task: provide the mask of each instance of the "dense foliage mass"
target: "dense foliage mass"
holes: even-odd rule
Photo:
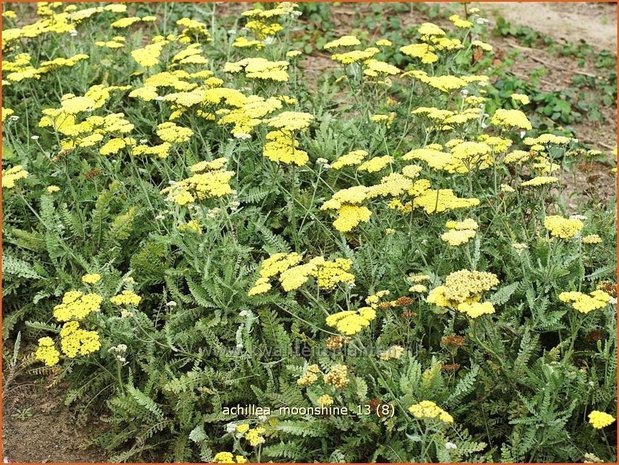
[[[491,78],[493,55],[478,9],[449,17],[448,27],[424,22],[389,38],[343,32],[322,45],[323,63],[304,51],[313,38],[298,25],[299,15],[313,12],[313,5],[257,4],[245,12],[236,5],[180,5],[68,4],[14,5],[3,13],[3,203],[4,341],[20,341],[40,366],[37,372],[68,382],[67,404],[110,423],[97,442],[111,451],[114,460],[245,461],[555,461],[615,461],[616,348],[614,263],[615,200],[569,204],[562,177],[575,157],[587,157],[587,148],[561,132],[542,129],[526,115],[530,96],[516,93],[500,99]]]

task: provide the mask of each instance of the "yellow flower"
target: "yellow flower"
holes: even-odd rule
[[[550,232],[551,236],[566,239],[571,239],[580,233],[584,225],[582,221],[578,219],[568,218],[570,219],[557,215],[548,215],[544,220],[544,227]]]
[[[355,150],[341,156],[334,162],[330,165],[333,169],[338,170],[346,166],[351,166],[360,164],[363,160],[369,154],[363,150]]]
[[[323,48],[328,50],[333,48],[344,47],[348,47],[360,45],[361,43],[355,36],[347,35],[335,40],[329,42],[325,44]]]
[[[476,234],[476,230],[470,230],[466,229],[460,230],[454,229],[441,234],[441,240],[453,246],[459,246],[468,243]]]
[[[379,359],[383,361],[393,360],[397,360],[401,358],[405,351],[405,350],[402,346],[394,345],[379,354]]]
[[[373,173],[381,170],[387,166],[394,161],[393,157],[389,156],[382,156],[380,157],[375,157],[363,163],[358,167],[358,171],[365,171],[371,173]]]
[[[558,178],[551,176],[538,176],[522,183],[521,186],[526,187],[536,186],[540,186],[544,185],[551,184],[558,182]]]
[[[26,179],[29,175],[29,172],[23,169],[22,165],[15,165],[15,166],[6,170],[3,170],[2,175],[2,188],[10,189],[14,187],[16,182],[22,179]]]
[[[227,463],[225,464],[235,463],[234,457],[232,453],[228,452],[218,452],[213,458],[213,463]]]
[[[458,305],[456,309],[474,319],[482,315],[495,313],[494,305],[490,302],[475,302],[469,303],[465,302]]]
[[[585,236],[581,239],[584,244],[595,244],[602,243],[602,239],[599,235],[595,234],[592,234]]]
[[[136,294],[132,291],[128,290],[123,290],[122,293],[117,295],[110,298],[110,302],[115,305],[119,306],[123,305],[130,306],[138,306],[142,298]]]
[[[453,417],[435,403],[431,401],[425,400],[420,402],[409,407],[409,412],[413,414],[416,418],[423,419],[437,419],[443,422],[449,424],[454,422]]]
[[[77,321],[70,321],[64,325],[60,332],[61,341],[60,344],[62,352],[69,358],[74,358],[78,355],[86,355],[98,351],[101,346],[98,333],[94,331],[81,330]]]
[[[349,336],[353,335],[359,332],[369,325],[375,318],[376,314],[375,310],[370,307],[363,307],[356,311],[344,311],[329,315],[326,319],[326,323],[328,326],[336,328],[342,334]]]
[[[172,122],[164,122],[166,123],[159,124],[156,131],[157,135],[165,142],[172,143],[180,143],[187,142],[191,137],[194,133],[191,129],[178,126]]]
[[[87,274],[81,277],[81,279],[83,283],[88,284],[95,284],[101,280],[101,275],[99,274]]]
[[[245,434],[250,428],[250,425],[247,423],[241,423],[243,424],[238,424],[235,429],[237,433]]]
[[[588,295],[581,292],[574,291],[568,292],[562,292],[559,296],[559,300],[563,302],[570,303],[575,310],[585,314],[595,310],[605,308],[611,300],[611,296],[607,293],[601,290],[595,290]]]
[[[51,185],[47,187],[46,190],[49,193],[54,193],[60,191],[60,187],[59,187],[55,185]]]
[[[305,370],[303,375],[297,380],[297,384],[302,387],[310,385],[318,381],[318,375],[321,371],[319,366],[315,364],[307,366]]]
[[[103,299],[99,294],[93,293],[85,294],[79,291],[69,291],[64,294],[61,304],[56,305],[53,310],[54,317],[59,321],[63,322],[73,320],[81,321],[94,311],[99,311]]]
[[[331,367],[328,373],[324,375],[324,381],[338,389],[343,389],[349,383],[348,370],[347,366],[340,364],[336,364]]]
[[[517,128],[527,130],[532,129],[532,125],[524,113],[520,110],[498,109],[491,118],[490,123],[496,126],[500,126],[510,128]]]
[[[615,422],[615,418],[611,415],[607,413],[595,410],[589,413],[589,423],[596,429],[601,429]]]
[[[530,103],[530,99],[527,95],[514,93],[510,96],[512,100],[512,101],[520,103],[524,105]]]
[[[317,402],[320,407],[327,407],[333,404],[334,402],[333,398],[330,395],[324,394],[317,399]]]
[[[252,447],[256,447],[261,444],[265,443],[265,440],[263,436],[265,429],[261,427],[256,427],[258,428],[250,429],[245,435],[245,439],[249,442]]]
[[[54,341],[49,337],[43,337],[38,340],[39,344],[37,349],[35,355],[36,360],[42,361],[46,366],[51,366],[55,365],[59,362],[60,356],[60,352],[56,349]]]

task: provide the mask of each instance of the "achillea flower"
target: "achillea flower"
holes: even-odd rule
[[[99,274],[93,273],[95,274],[87,274],[83,276],[82,275],[81,281],[86,284],[95,284],[101,280],[101,275]]]
[[[526,116],[522,111],[518,110],[498,109],[491,118],[490,123],[496,126],[519,129],[530,130],[532,129],[532,125]]]
[[[571,303],[572,308],[582,313],[586,314],[592,311],[605,308],[612,299],[611,295],[599,289],[593,291],[588,295],[584,293],[575,291],[567,292],[562,292],[559,296],[559,300],[567,303]]]
[[[585,244],[597,244],[602,243],[602,239],[599,235],[595,234],[591,234],[586,236],[584,236],[581,241]]]
[[[335,40],[329,42],[324,45],[323,49],[329,50],[335,48],[344,47],[348,47],[360,45],[361,43],[355,36],[347,35]]]
[[[338,389],[342,389],[348,385],[349,381],[348,374],[348,370],[347,366],[340,364],[336,364],[331,367],[328,373],[324,375],[324,381]]]
[[[396,345],[394,345],[379,354],[379,359],[383,361],[396,360],[401,358],[405,351],[403,347]]]
[[[326,323],[328,326],[336,328],[342,334],[349,336],[356,334],[368,326],[376,317],[376,311],[370,307],[363,307],[358,310],[352,310],[339,312],[328,316],[326,319]]]
[[[54,341],[49,337],[43,337],[38,340],[39,344],[37,349],[35,353],[35,358],[43,363],[47,366],[52,366],[56,365],[59,361],[60,357],[60,352],[56,349]]]
[[[557,215],[548,215],[544,220],[544,227],[550,232],[551,236],[563,239],[571,239],[580,233],[584,225],[582,221],[578,219],[568,218],[570,219]]]
[[[110,298],[110,302],[115,305],[119,306],[123,305],[128,306],[138,306],[142,298],[132,291],[128,290],[123,290],[122,293],[117,295]]]
[[[615,418],[611,415],[607,413],[595,410],[590,413],[588,417],[589,419],[589,423],[596,429],[601,429],[615,422]]]
[[[303,375],[297,380],[297,384],[302,387],[310,385],[318,381],[318,376],[321,372],[320,368],[317,364],[312,364],[307,366]]]
[[[558,178],[551,176],[538,176],[522,183],[521,186],[526,187],[537,186],[541,186],[558,182]]]
[[[80,329],[78,321],[71,321],[64,324],[60,332],[61,341],[60,344],[62,352],[69,358],[74,358],[78,355],[86,355],[98,351],[101,346],[99,339],[99,335],[97,332]]]
[[[6,170],[3,170],[2,175],[2,189],[12,189],[15,185],[16,182],[22,179],[26,179],[29,175],[29,172],[23,169],[22,165],[15,165],[15,166]]]
[[[416,418],[423,419],[437,419],[443,422],[449,424],[454,422],[453,417],[444,410],[436,405],[438,404],[431,401],[425,400],[420,402],[409,407],[409,412],[413,414]]]
[[[341,156],[335,161],[331,165],[332,168],[336,170],[342,169],[343,167],[357,165],[363,162],[364,158],[369,154],[363,150],[355,150]]]
[[[54,317],[59,321],[63,322],[73,320],[80,321],[84,319],[91,313],[99,310],[103,299],[99,294],[93,293],[85,294],[79,291],[69,291],[64,294],[62,303],[55,306],[53,310]]]
[[[328,394],[324,394],[317,399],[317,404],[321,407],[327,407],[333,404],[334,402],[333,398],[329,395]]]

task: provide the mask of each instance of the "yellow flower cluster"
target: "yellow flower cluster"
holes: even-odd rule
[[[60,352],[56,349],[54,341],[49,337],[43,337],[38,340],[38,347],[35,353],[35,359],[42,362],[47,366],[54,366],[59,362],[60,358]]]
[[[584,236],[582,239],[582,243],[585,244],[598,244],[603,242],[601,237],[599,235],[595,234],[589,234],[591,235]]]
[[[213,459],[213,463],[233,464],[234,463],[247,463],[247,459],[242,455],[238,455],[234,456],[231,452],[219,452],[214,455]]]
[[[309,158],[306,152],[298,148],[299,144],[294,135],[295,131],[300,131],[308,128],[313,116],[309,113],[286,111],[266,121],[267,126],[276,129],[269,132],[266,137],[267,141],[263,149],[263,155],[270,160],[287,164],[295,164],[299,166],[303,166],[308,163]]]
[[[283,289],[287,292],[297,289],[307,282],[311,276],[315,278],[319,289],[332,290],[339,284],[354,285],[354,275],[348,272],[353,264],[350,260],[339,258],[332,260],[326,260],[321,256],[312,258],[309,262],[299,265],[302,257],[296,253],[287,254],[277,253],[262,262],[259,271],[260,277],[248,292],[250,296],[266,293],[271,289],[270,278],[279,277],[279,281]]]
[[[495,312],[494,307],[491,302],[480,302],[483,293],[491,289],[499,284],[499,280],[494,273],[465,270],[460,270],[447,276],[443,285],[437,287],[431,290],[426,299],[428,302],[444,308],[452,308],[467,315],[473,319],[485,314],[491,314]]]
[[[101,275],[99,274],[93,273],[95,274],[87,274],[83,276],[82,275],[81,281],[86,284],[94,284],[98,283],[101,279]]]
[[[460,222],[452,221],[447,221],[446,226],[449,230],[441,235],[441,240],[442,240],[453,246],[459,246],[468,243],[476,234],[476,230],[478,229],[478,225],[473,219],[466,219]]]
[[[52,60],[41,62],[38,67],[33,67],[31,63],[31,55],[26,53],[16,55],[14,61],[3,61],[2,66],[5,73],[3,83],[9,85],[13,82],[20,82],[29,79],[39,79],[42,75],[64,67],[72,67],[81,61],[86,60],[90,57],[85,54],[78,54],[67,58],[59,57]]]
[[[580,219],[572,218],[565,218],[559,215],[547,215],[544,220],[544,227],[550,232],[551,236],[563,239],[571,239],[580,233],[584,225]]]
[[[605,427],[610,425],[615,422],[615,418],[611,415],[607,413],[600,411],[595,410],[590,412],[588,417],[589,419],[589,423],[596,429],[601,429]]]
[[[223,72],[236,73],[243,72],[246,78],[251,79],[269,80],[279,82],[288,82],[289,77],[287,71],[289,64],[287,61],[270,61],[264,58],[258,57],[254,58],[246,58],[236,62],[229,62],[224,65]]]
[[[317,398],[316,403],[321,407],[327,407],[334,404],[334,400],[330,395],[326,394],[324,394]]]
[[[70,358],[74,358],[78,355],[86,355],[98,351],[101,345],[99,339],[98,332],[81,329],[77,321],[71,321],[64,324],[60,332],[61,341],[60,342],[60,346],[63,353]]]
[[[118,4],[113,4],[105,6],[93,7],[77,10],[74,5],[70,5],[66,6],[64,12],[58,13],[51,9],[63,5],[59,1],[51,4],[44,13],[40,8],[38,14],[44,17],[39,20],[20,28],[11,28],[2,31],[2,50],[9,50],[22,39],[33,39],[48,34],[67,34],[74,30],[76,25],[96,14],[107,12],[117,13],[126,11],[126,5]]]
[[[409,407],[409,412],[413,414],[416,418],[423,419],[437,419],[445,423],[449,424],[453,423],[454,420],[452,416],[432,401],[425,400],[420,402]]]
[[[328,316],[326,319],[326,323],[328,326],[336,328],[338,332],[348,336],[351,336],[358,333],[370,324],[376,317],[376,311],[370,307],[363,307],[357,310],[351,310],[339,312]]]
[[[263,435],[267,431],[261,426],[248,430],[244,437],[249,443],[252,447],[256,447],[261,444],[265,443],[265,439]]]
[[[397,360],[401,358],[405,351],[403,347],[396,345],[394,345],[379,354],[379,359],[382,361]]]
[[[165,122],[157,126],[156,132],[159,137],[165,142],[172,143],[181,143],[186,142],[190,139],[194,132],[191,129],[178,126],[172,122]]]
[[[521,186],[524,187],[536,187],[551,184],[557,183],[559,178],[552,176],[538,176],[522,183]]]
[[[88,148],[103,144],[99,153],[106,155],[117,152],[126,146],[135,145],[135,140],[129,137],[119,137],[119,135],[130,133],[135,126],[128,121],[123,113],[112,113],[105,116],[91,115],[79,122],[82,113],[89,113],[94,110],[101,108],[111,96],[112,92],[129,90],[128,86],[112,86],[94,85],[82,96],[76,96],[72,94],[67,94],[62,97],[60,109],[49,108],[42,111],[43,115],[39,123],[39,127],[50,127],[55,131],[65,136],[60,142],[63,153],[78,148]],[[106,138],[110,137],[109,143],[102,144]]]
[[[127,306],[138,306],[142,298],[132,291],[128,290],[123,290],[121,293],[117,295],[110,298],[110,302],[115,305],[120,306],[124,305]]]
[[[369,221],[371,216],[371,212],[366,206],[359,205],[367,199],[369,190],[366,186],[354,186],[349,188],[340,190],[333,195],[331,199],[327,201],[321,206],[321,210],[337,210],[337,217],[332,225],[339,231],[346,232],[350,231],[360,223]]]
[[[532,126],[526,115],[521,110],[507,109],[497,109],[490,121],[490,123],[496,126],[512,129],[518,129],[531,130]]]
[[[605,308],[611,300],[611,296],[607,293],[599,289],[594,291],[593,291],[588,295],[584,293],[575,291],[567,292],[563,292],[559,295],[559,299],[561,302],[570,303],[573,308],[578,311],[585,314],[595,310]]]
[[[355,150],[349,152],[346,154],[339,157],[336,161],[331,164],[331,169],[339,170],[347,166],[352,166],[361,164],[365,158],[368,154],[368,152],[361,150]]]
[[[210,163],[201,162],[190,167],[193,175],[162,190],[162,194],[167,194],[167,200],[182,206],[192,203],[198,200],[204,200],[208,198],[217,198],[234,193],[229,183],[235,173],[232,171],[227,171],[223,168],[228,161],[224,158],[219,158]]]
[[[344,365],[340,364],[336,364],[331,367],[328,373],[324,374],[324,381],[338,389],[342,389],[346,387],[350,381],[348,375],[348,367]]]
[[[63,322],[73,320],[81,321],[93,312],[99,311],[103,299],[99,294],[93,293],[85,294],[79,291],[69,291],[64,294],[62,303],[55,306],[53,310],[54,317],[59,321]]]
[[[28,178],[29,172],[24,169],[21,165],[16,165],[13,167],[2,171],[2,189],[12,189],[15,185],[16,181]]]
[[[312,364],[307,366],[303,375],[297,380],[297,384],[302,387],[307,386],[313,384],[318,381],[318,375],[322,373],[319,366],[315,364]]]

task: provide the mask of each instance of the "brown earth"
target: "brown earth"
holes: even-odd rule
[[[92,445],[91,439],[100,426],[86,422],[64,405],[65,387],[58,385],[50,387],[51,378],[37,379],[19,379],[3,393],[3,416],[4,422],[3,433],[4,461],[21,463],[28,462],[40,463],[55,462],[99,462],[106,461],[106,455]]]

